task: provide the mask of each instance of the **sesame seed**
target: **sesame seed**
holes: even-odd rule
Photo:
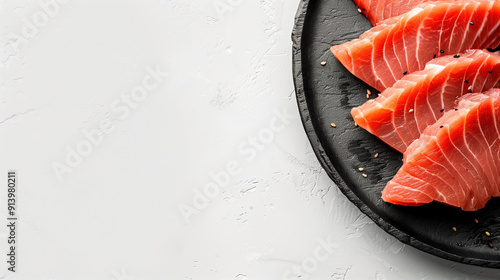
[[[468,87],[468,91],[471,91],[472,89],[472,85]]]
[[[440,128],[443,128],[445,126],[441,125]]]
[[[362,11],[359,7],[358,9],[358,12],[361,13],[362,13]]]
[[[376,153],[374,156],[374,158],[378,158],[379,154],[380,153]]]
[[[440,112],[443,113],[444,111],[444,109],[441,109]]]
[[[322,61],[320,64],[323,66],[324,66],[328,63],[326,61]]]
[[[336,124],[335,123],[331,123],[331,126],[335,128],[336,128]]]
[[[468,23],[471,25],[475,25],[474,24],[472,21]]]
[[[370,90],[368,88],[367,90],[367,94],[370,95],[372,94]]]
[[[438,55],[434,54],[433,58],[436,58],[437,56]]]
[[[487,231],[484,233],[488,236],[492,235]]]
[[[410,109],[409,112],[410,113],[414,111],[414,109]]]
[[[476,219],[474,219],[474,221],[476,224],[480,222]]]
[[[444,53],[444,50],[440,50],[440,53]]]
[[[452,227],[452,230],[456,232],[457,230],[457,228],[456,227]]]
[[[490,74],[493,72],[491,71],[487,72]]]
[[[493,244],[490,242],[488,243],[489,247],[493,248]]]
[[[369,99],[370,97],[369,93],[368,95],[367,93],[366,98]]]
[[[403,75],[405,75],[409,72],[405,71],[404,70]]]
[[[453,56],[455,57],[453,58],[459,58],[461,56],[457,54]]]
[[[367,178],[367,175],[363,173],[362,175],[361,173],[362,177]]]
[[[358,169],[360,172],[364,171],[364,168],[360,168],[362,167],[358,168]]]
[[[356,128],[358,125],[356,122],[355,124]]]
[[[465,80],[465,83],[469,83],[469,81],[467,80]]]

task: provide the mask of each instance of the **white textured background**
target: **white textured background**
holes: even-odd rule
[[[0,277],[6,279],[237,279],[498,279],[500,271],[463,265],[437,258],[402,244],[377,227],[342,195],[321,169],[308,143],[298,115],[292,81],[290,36],[299,0],[238,0],[58,1],[31,1],[1,0],[0,4],[1,48],[0,148],[1,198],[0,242],[1,254]],[[9,168],[18,170],[18,260],[15,273],[6,271],[6,172]],[[85,137],[86,132],[95,139],[93,144]]]

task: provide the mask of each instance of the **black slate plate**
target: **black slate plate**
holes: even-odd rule
[[[366,101],[367,85],[350,74],[336,59],[329,50],[332,45],[339,44],[358,37],[363,32],[371,27],[368,21],[358,11],[352,0],[301,0],[292,37],[293,41],[293,68],[298,104],[304,127],[318,159],[330,177],[350,200],[383,229],[405,243],[432,254],[451,260],[474,265],[496,268],[500,268],[500,198],[493,198],[484,209],[476,212],[467,212],[435,203],[419,207],[407,207],[391,205],[382,201],[381,192],[386,183],[394,176],[401,164],[402,155],[391,149],[375,137],[355,125],[350,115],[350,109]],[[364,178],[357,169],[362,166],[368,177]],[[325,66],[320,66],[322,61],[328,62]],[[336,124],[336,129],[331,126],[332,122]],[[487,230],[492,236],[486,236]],[[370,88],[372,92],[376,95],[376,91]]]

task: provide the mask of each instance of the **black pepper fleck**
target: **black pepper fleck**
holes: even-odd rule
[[[459,58],[461,56],[457,54],[453,56],[455,57],[453,58]]]
[[[440,128],[441,128],[445,127],[441,125]]]
[[[434,58],[438,57],[437,56],[436,53],[433,57]]]
[[[465,80],[465,83],[469,83],[469,81],[467,80]]]
[[[444,53],[444,50],[440,50],[440,53]]]
[[[475,25],[474,24],[472,21],[468,23],[471,25]]]
[[[444,109],[441,109],[440,112],[443,113],[444,111]]]
[[[453,110],[458,111],[458,109],[456,108]]]
[[[404,70],[403,75],[405,75],[409,72],[405,71]]]
[[[494,71],[490,71],[488,73],[490,74]]]

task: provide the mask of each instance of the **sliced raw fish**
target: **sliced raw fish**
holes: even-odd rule
[[[469,49],[477,49],[496,48],[500,43],[500,1],[472,0],[474,1],[448,1],[426,2],[402,15],[385,20],[378,25],[362,34],[359,38],[330,48],[337,59],[353,74],[377,90],[382,91],[391,86],[406,74],[424,69],[427,62],[437,57],[463,52]]]
[[[425,129],[420,138],[412,143],[404,153],[402,166],[395,176],[386,186],[382,193],[383,200],[394,204],[410,206],[417,206],[436,201],[468,211],[473,211],[483,208],[491,197],[500,197],[500,89],[491,89],[483,93],[474,93],[465,95],[460,99],[456,110],[451,110],[446,113],[434,124]]]
[[[434,0],[409,0],[405,1],[393,0],[353,0],[359,8],[360,12],[365,15],[372,25],[374,26],[378,23],[386,19],[403,14],[411,10],[411,9],[424,2],[431,1],[436,1]]]
[[[500,81],[500,53],[492,53],[485,50],[469,50],[462,54],[444,56],[431,60],[424,69],[405,76],[391,87],[385,90],[375,99],[369,100],[362,105],[352,109],[351,113],[355,122],[360,126],[376,136],[397,150],[403,153],[412,142],[420,137],[421,133],[430,125],[434,124],[445,112],[455,107],[456,99],[469,92],[482,92],[497,86]]]

